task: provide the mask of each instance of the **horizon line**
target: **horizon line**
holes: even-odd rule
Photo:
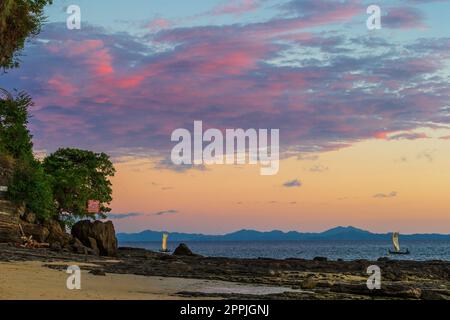
[[[339,228],[349,229],[351,228],[356,229],[360,231],[368,232],[375,235],[382,235],[391,234],[399,231],[379,232],[375,232],[350,225],[346,226],[339,225],[334,227],[329,228],[322,231],[301,231],[295,230],[285,231],[276,229],[265,231],[254,229],[247,229],[245,228],[218,234],[211,234],[200,232],[174,231],[145,229],[140,231],[130,232],[116,232],[116,234],[137,234],[142,233],[147,231],[159,233],[172,233],[192,234],[208,236],[223,236],[235,233],[242,231],[253,231],[263,233],[280,232],[284,234],[292,233],[309,234],[320,234],[332,230]],[[439,233],[435,232],[421,233],[404,233],[398,232],[402,235],[437,235],[450,236],[450,233]]]

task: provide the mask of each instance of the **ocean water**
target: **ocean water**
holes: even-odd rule
[[[331,260],[343,259],[344,260],[355,260],[360,259],[375,260],[381,257],[388,257],[392,259],[411,260],[423,261],[426,260],[445,260],[450,261],[450,240],[405,241],[401,242],[402,250],[408,248],[411,254],[407,255],[389,255],[388,250],[392,245],[390,241],[369,240],[365,241],[352,241],[340,240],[336,241],[322,240],[310,240],[308,241],[225,241],[215,242],[211,241],[205,242],[199,241],[185,242],[192,251],[205,256],[239,258],[272,258],[276,259],[295,258],[311,259],[318,256],[326,257]],[[156,251],[160,250],[161,242],[120,242],[120,246],[143,248],[150,250]],[[179,242],[169,242],[168,247],[172,252],[179,243]]]

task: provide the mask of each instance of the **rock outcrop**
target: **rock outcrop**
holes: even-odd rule
[[[19,216],[20,215],[16,207],[10,202],[0,197],[0,242],[20,242]]]
[[[173,255],[178,256],[195,256],[197,255],[193,253],[186,244],[182,243],[174,250]]]
[[[88,220],[84,220],[76,223],[72,228],[72,236],[80,240],[83,245],[95,251],[99,250],[98,251],[99,254],[103,256],[117,256],[117,240],[113,223],[109,221],[107,222],[96,221],[92,222]]]
[[[0,190],[0,243],[7,243],[24,244],[22,236],[49,247],[53,251],[59,251],[63,250],[83,254],[114,256],[117,254],[117,241],[113,224],[110,222],[103,223],[99,221],[92,223],[89,221],[82,221],[76,224],[72,231],[75,237],[65,231],[59,221],[51,219],[41,224],[34,213],[28,211],[23,207],[15,205],[7,200],[7,191],[4,187],[8,185],[9,178],[11,175],[11,169],[2,163],[6,161],[0,157],[0,186],[4,186]]]
[[[20,240],[19,218],[21,214],[21,208],[14,205],[14,204],[7,200],[6,195],[6,191],[2,189],[0,192],[0,242],[19,242]],[[9,171],[0,166],[0,186],[6,186],[9,174]]]
[[[2,188],[0,191],[0,242],[20,242],[20,230],[18,225],[20,213],[20,209],[7,200],[6,195],[6,191]],[[5,166],[0,161],[0,186],[7,186],[11,170]]]
[[[46,240],[51,246],[54,243],[59,243],[59,244],[62,248],[67,247],[69,246],[72,240],[72,236],[64,231],[61,225],[58,221],[54,220],[49,220],[44,223],[44,227],[45,227],[49,230],[49,234]]]

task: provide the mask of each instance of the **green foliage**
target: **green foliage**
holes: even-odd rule
[[[13,170],[15,162],[15,159],[11,156],[5,152],[1,150],[1,144],[0,147],[0,168],[3,168],[7,170]]]
[[[25,161],[30,161],[33,159],[32,142],[32,136],[27,128],[28,122],[28,109],[32,104],[31,98],[26,93],[20,93],[14,100],[0,100],[0,153],[12,156],[13,158]]]
[[[45,172],[52,176],[53,186],[53,194],[60,214],[70,214],[77,218],[90,217],[95,218],[95,214],[91,214],[87,212],[87,204],[89,200],[97,200],[101,203],[100,212],[100,216],[105,217],[105,213],[111,210],[108,206],[112,199],[112,186],[109,178],[115,174],[115,170],[110,160],[108,155],[84,150],[67,148],[60,149],[46,158],[43,163]]]
[[[42,165],[37,161],[34,160],[29,162],[20,162],[15,165],[15,169],[8,189],[8,196],[10,200],[19,205],[25,204],[27,210],[34,212],[39,220],[44,221],[52,217],[56,214],[51,185],[49,176],[45,174]]]
[[[45,220],[56,215],[70,222],[82,217],[91,216],[87,211],[87,200],[98,200],[101,204],[99,215],[104,217],[104,213],[111,211],[108,206],[112,199],[112,190],[109,178],[114,175],[115,170],[108,156],[103,153],[98,154],[93,152],[75,149],[61,149],[46,158],[43,165],[34,158],[33,151],[32,136],[27,128],[29,115],[28,108],[33,104],[31,99],[26,93],[20,93],[16,98],[0,100],[0,166],[7,167],[13,167],[13,174],[10,180],[8,191],[9,199],[18,204],[25,204],[27,209],[35,213],[40,220]],[[36,36],[40,31],[45,18],[43,14],[45,5],[52,4],[52,0],[0,0],[0,69],[7,70],[19,66],[19,55],[25,44],[27,38]]]
[[[19,53],[24,47],[26,39],[37,35],[40,31],[45,18],[43,14],[44,8],[47,4],[51,4],[53,0],[0,0],[0,68],[7,69],[18,67],[19,63],[18,57]]]
[[[12,170],[12,175],[8,182],[8,198],[13,202],[19,205],[25,204],[27,210],[34,212],[39,220],[45,220],[56,214],[56,210],[54,204],[51,184],[40,163],[34,159],[33,151],[32,136],[27,128],[28,122],[28,108],[33,104],[31,99],[26,93],[19,93],[17,97],[12,99],[0,100],[0,166],[5,169]]]
[[[27,209],[35,213],[41,221],[56,216],[69,224],[80,218],[87,217],[96,218],[96,214],[87,213],[87,204],[89,200],[97,200],[101,203],[99,216],[103,217],[111,210],[108,206],[112,199],[112,186],[109,178],[116,174],[113,165],[106,154],[76,149],[60,149],[46,158],[42,164],[34,158],[33,151],[32,136],[27,128],[29,115],[27,110],[32,104],[31,98],[23,92],[12,99],[0,100],[0,167],[13,169],[13,175],[9,181],[9,199],[18,204],[25,204]]]

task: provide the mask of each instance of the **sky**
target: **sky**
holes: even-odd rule
[[[110,154],[117,170],[113,183],[112,219],[118,232],[135,232],[147,229],[217,234],[243,229],[272,230],[321,231],[340,225],[351,225],[376,232],[398,231],[403,233],[428,232],[450,233],[450,166],[450,35],[450,1],[416,0],[379,1],[272,0],[120,1],[56,1],[46,9],[47,21],[40,34],[28,43],[23,53],[21,67],[0,76],[0,87],[27,91],[34,99],[30,124],[36,154],[48,154],[60,147],[76,147]],[[172,147],[171,134],[177,127],[192,130],[194,120],[201,120],[206,128],[280,129],[281,162],[278,174],[263,177],[256,165],[224,165],[176,166],[169,160]],[[69,30],[66,25],[68,5],[78,5],[81,10],[81,30]],[[373,3],[381,8],[381,29],[368,30],[366,8]]]

